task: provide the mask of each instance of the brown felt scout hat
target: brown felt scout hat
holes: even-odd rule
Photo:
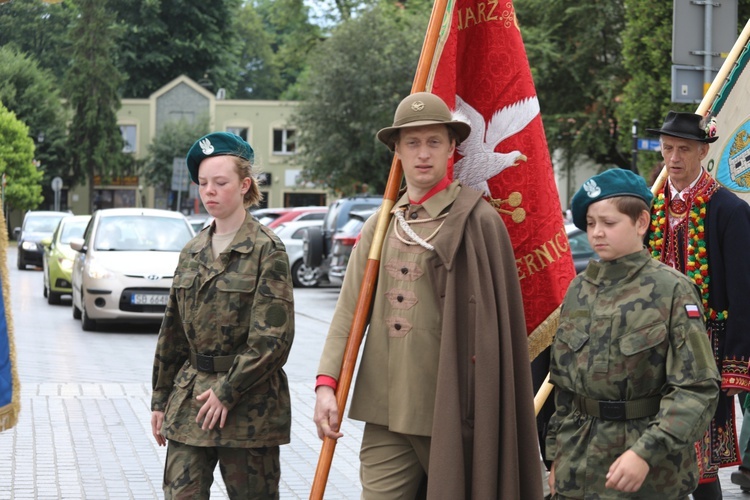
[[[444,124],[456,132],[459,143],[465,140],[471,132],[471,128],[468,123],[454,119],[448,107],[440,97],[427,92],[419,92],[410,95],[403,99],[397,108],[394,117],[393,126],[381,129],[377,134],[377,138],[393,151],[395,144],[395,140],[401,128],[415,127],[439,124]]]

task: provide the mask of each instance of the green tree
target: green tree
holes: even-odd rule
[[[209,2],[202,0],[119,0],[111,3],[123,35],[118,45],[118,66],[127,77],[122,94],[126,97],[146,97],[171,80],[184,74],[215,92],[220,88],[225,88],[229,97],[233,96],[237,87],[239,71],[238,60],[241,42],[237,36],[235,19],[239,12],[241,0],[220,0]]]
[[[629,156],[620,150],[619,136],[630,132],[630,124],[620,125],[616,111],[627,75],[622,65],[622,42],[621,33],[625,26],[624,0],[599,1],[595,0],[518,0],[515,4],[542,111],[548,143],[551,150],[560,150],[570,159],[583,155],[602,165],[615,165],[625,168],[629,167]]]
[[[63,2],[55,4],[46,3],[39,0],[18,0],[9,2],[0,2],[0,46],[13,46],[19,51],[33,57],[38,63],[40,67],[49,70],[54,76],[54,80],[61,83],[67,68],[70,45],[66,35],[70,24],[75,19],[77,12],[75,5],[70,2]]]
[[[107,10],[107,2],[100,0],[77,0],[81,14],[71,32],[72,45],[71,64],[66,81],[67,95],[74,114],[69,130],[68,143],[74,180],[88,180],[90,202],[93,203],[94,175],[104,176],[126,174],[122,169],[132,161],[122,154],[123,142],[117,122],[116,110],[121,106],[117,90],[122,78],[113,62],[113,55],[115,48],[114,30],[111,22],[112,16]]]
[[[241,99],[278,99],[284,89],[280,68],[275,62],[275,55],[271,46],[272,35],[265,30],[262,17],[251,3],[246,3],[241,10],[235,21],[235,27],[241,40],[239,59],[239,80],[236,98]]]
[[[295,86],[299,78],[308,66],[308,57],[317,46],[321,39],[320,28],[309,21],[309,10],[302,0],[256,0],[252,3],[263,21],[264,30],[267,34],[273,56],[271,60],[272,67],[271,71],[278,74],[281,80],[279,92],[274,98],[291,99],[296,99],[300,98]]]
[[[34,144],[29,135],[28,127],[16,118],[15,114],[0,103],[0,174],[5,176],[6,186],[4,190],[4,203],[13,209],[28,210],[36,208],[42,202],[41,189],[42,173],[38,171],[33,163],[34,153]]]
[[[207,118],[201,118],[194,123],[190,123],[184,120],[169,122],[164,125],[148,147],[148,153],[141,171],[141,177],[145,183],[164,192],[170,191],[174,157],[184,158],[192,145],[196,140],[209,132],[209,122]]]
[[[36,61],[29,56],[19,53],[11,46],[0,47],[0,101],[22,121],[28,126],[30,136],[36,143],[36,159],[41,165],[44,176],[43,187],[48,187],[55,176],[61,176],[67,184],[71,183],[66,143],[66,112],[50,71],[40,69]],[[51,188],[44,194],[52,196]]]
[[[393,112],[401,99],[410,92],[428,20],[428,12],[404,9],[383,5],[343,23],[333,31],[332,36],[318,47],[311,56],[308,74],[300,86],[303,100],[292,120],[297,129],[298,161],[302,166],[305,179],[334,190],[342,195],[362,191],[383,192],[391,161],[391,153],[373,137],[378,129],[392,122]]]

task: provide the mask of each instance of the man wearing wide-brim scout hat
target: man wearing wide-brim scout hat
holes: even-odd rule
[[[380,269],[373,300],[349,417],[366,422],[361,442],[360,471],[363,498],[416,498],[425,476],[427,480],[426,498],[457,498],[465,492],[493,492],[492,498],[541,499],[542,493],[527,338],[517,266],[510,239],[501,217],[482,197],[482,193],[451,179],[447,170],[458,143],[470,136],[470,124],[454,119],[447,105],[437,96],[420,91],[403,99],[395,112],[393,125],[380,130],[376,137],[399,156],[407,189],[392,206],[393,217],[385,229],[378,228],[379,217],[370,217],[362,227],[360,243],[353,249],[317,373],[314,421],[320,438],[338,439],[340,419],[335,393],[342,362],[369,254],[376,249],[379,253]],[[471,422],[467,424],[464,411],[467,402],[474,403]],[[469,372],[475,377],[460,377]]]
[[[400,131],[405,128],[419,127],[429,125],[444,124],[454,133],[457,144],[465,140],[471,132],[471,128],[468,123],[454,119],[448,107],[440,97],[427,92],[419,92],[410,95],[401,101],[395,112],[393,126],[381,129],[377,134],[377,138],[393,151]]]
[[[750,308],[745,306],[747,290],[750,286],[750,261],[745,253],[750,246],[750,206],[711,177],[702,165],[711,144],[718,139],[714,121],[692,113],[680,113],[669,111],[661,128],[647,129],[651,134],[659,134],[662,154],[668,179],[656,194],[652,210],[652,223],[646,239],[653,257],[690,276],[700,289],[706,314],[707,331],[722,379],[718,406],[706,435],[699,442],[699,460],[700,484],[692,496],[703,499],[721,498],[721,486],[718,479],[719,468],[738,464],[740,456],[720,450],[739,450],[734,417],[734,395],[750,388],[750,338],[747,334],[750,323]],[[750,486],[750,473],[746,480]]]

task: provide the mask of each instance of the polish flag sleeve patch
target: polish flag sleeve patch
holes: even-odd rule
[[[685,308],[688,318],[695,319],[699,319],[701,316],[700,310],[697,304],[686,304]]]

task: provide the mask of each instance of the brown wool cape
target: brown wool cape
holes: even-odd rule
[[[430,272],[443,308],[443,320],[429,469],[428,499],[511,499],[534,500],[543,498],[541,470],[526,330],[521,292],[513,250],[505,226],[498,222],[498,215],[482,198],[480,193],[464,186],[454,203],[444,226],[433,241],[436,254],[430,258]]]

